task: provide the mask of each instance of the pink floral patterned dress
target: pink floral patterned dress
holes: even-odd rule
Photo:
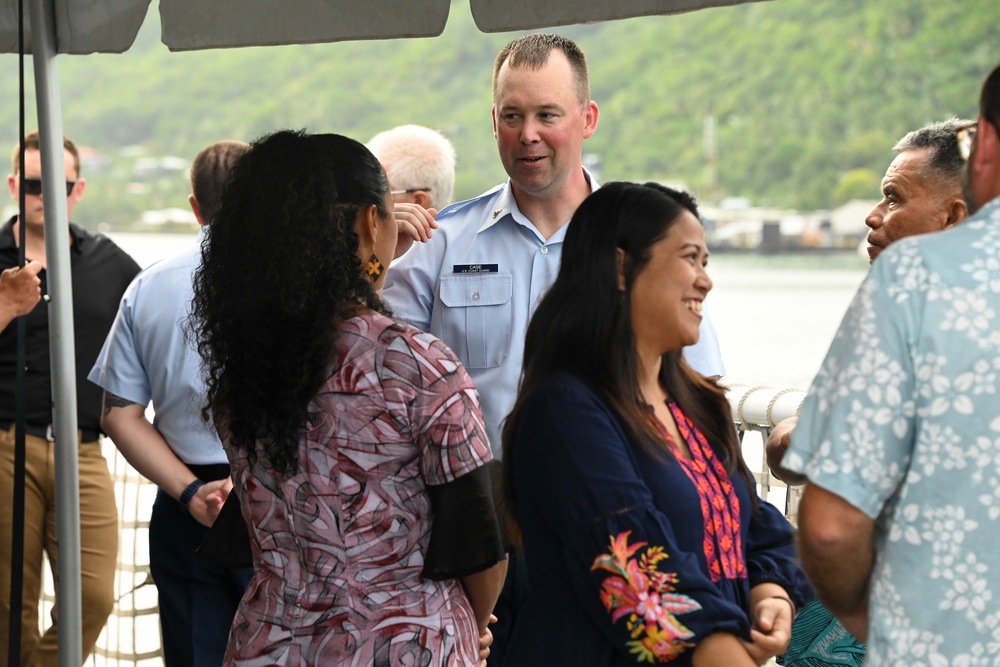
[[[492,459],[474,385],[455,355],[435,337],[380,315],[363,315],[348,320],[338,338],[334,370],[310,405],[312,417],[300,446],[298,471],[288,479],[276,475],[260,457],[251,469],[245,456],[228,448],[244,516],[248,521],[256,571],[234,620],[225,664],[246,665],[472,665],[478,656],[478,634],[472,608],[458,579],[432,581],[422,574],[433,521],[427,486],[446,484],[486,464]]]

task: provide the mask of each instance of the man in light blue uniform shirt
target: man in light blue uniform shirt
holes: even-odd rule
[[[202,420],[201,412],[205,391],[198,352],[184,331],[193,293],[192,278],[201,261],[201,243],[186,252],[152,265],[136,277],[121,300],[119,312],[89,379],[104,389],[103,427],[130,464],[159,487],[149,526],[151,571],[158,590],[164,655],[166,667],[221,665],[235,611],[253,572],[252,568],[232,569],[215,564],[195,553],[232,487],[227,457],[213,426]],[[234,164],[249,148],[244,142],[218,141],[200,152],[191,167],[192,207],[201,225],[208,224],[219,207],[224,184]],[[144,415],[150,400],[156,413],[152,425]]]
[[[582,52],[569,40],[551,35],[530,35],[510,43],[498,57],[494,75],[494,133],[509,180],[474,199],[454,204],[439,213],[434,237],[392,265],[383,294],[396,316],[441,338],[461,358],[477,386],[494,455],[500,457],[501,424],[513,406],[522,364],[524,339],[529,318],[558,273],[567,224],[577,207],[598,185],[582,165],[582,142],[596,131],[599,107],[590,99],[586,63]],[[705,313],[699,343],[685,350],[685,357],[698,372],[712,377],[725,374],[714,326]],[[548,86],[540,93],[530,87],[535,80]],[[531,59],[544,61],[537,68]]]
[[[447,207],[437,218],[438,227],[431,239],[391,266],[383,295],[396,316],[437,336],[453,349],[467,368],[478,389],[487,430],[495,457],[501,456],[501,425],[513,406],[522,365],[525,334],[530,316],[558,274],[566,226],[578,206],[598,186],[582,164],[582,143],[596,132],[600,110],[591,98],[585,54],[571,40],[552,34],[533,34],[514,39],[497,55],[493,75],[493,127],[499,154],[510,180],[473,199]],[[496,614],[500,620],[492,629],[496,639],[489,660],[490,667],[502,666],[508,637],[526,590],[524,570],[513,557]],[[716,347],[695,370],[707,375],[724,375],[713,331],[708,343]]]
[[[978,120],[957,131],[959,146],[967,160],[963,191],[972,216],[944,231],[901,239],[881,253],[850,307],[804,404],[783,465],[809,479],[799,506],[798,526],[801,558],[821,600],[856,637],[867,641],[866,667],[926,665],[997,665],[1000,618],[1000,424],[1000,225],[1000,70],[997,66],[984,83]]]

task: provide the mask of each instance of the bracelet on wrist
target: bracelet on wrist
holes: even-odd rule
[[[796,613],[796,607],[793,601],[788,597],[780,595],[770,596],[769,599],[778,599],[783,600],[787,602],[791,608],[792,618],[794,620]]]
[[[189,504],[200,488],[205,485],[205,482],[199,479],[196,479],[187,486],[178,499],[178,501],[184,510],[189,512]]]

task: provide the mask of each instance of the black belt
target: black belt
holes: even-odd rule
[[[26,434],[51,441],[55,440],[53,428],[51,424],[44,425],[32,424],[26,424],[25,429]],[[100,435],[99,431],[91,429],[80,429],[80,442],[88,442],[97,441]],[[14,426],[14,422],[8,422],[0,421],[0,430],[11,430]]]

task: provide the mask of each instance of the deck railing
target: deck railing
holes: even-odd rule
[[[743,445],[744,454],[758,484],[758,491],[762,497],[784,507],[785,514],[794,524],[802,487],[789,486],[769,473],[763,446],[773,427],[782,420],[796,415],[806,394],[803,390],[792,388],[779,389],[767,386],[755,386],[722,382],[726,387],[735,423]],[[753,436],[759,436],[758,443]]]
[[[115,483],[117,504],[119,509],[119,551],[115,582],[115,606],[90,658],[85,661],[86,665],[105,667],[122,666],[162,667],[163,663],[161,638],[159,625],[157,592],[149,570],[148,545],[148,524],[157,487],[144,478],[128,464],[108,438],[103,438],[102,447]],[[48,619],[55,596],[50,571],[47,564],[44,569],[43,593],[40,616],[44,625],[48,625]]]

